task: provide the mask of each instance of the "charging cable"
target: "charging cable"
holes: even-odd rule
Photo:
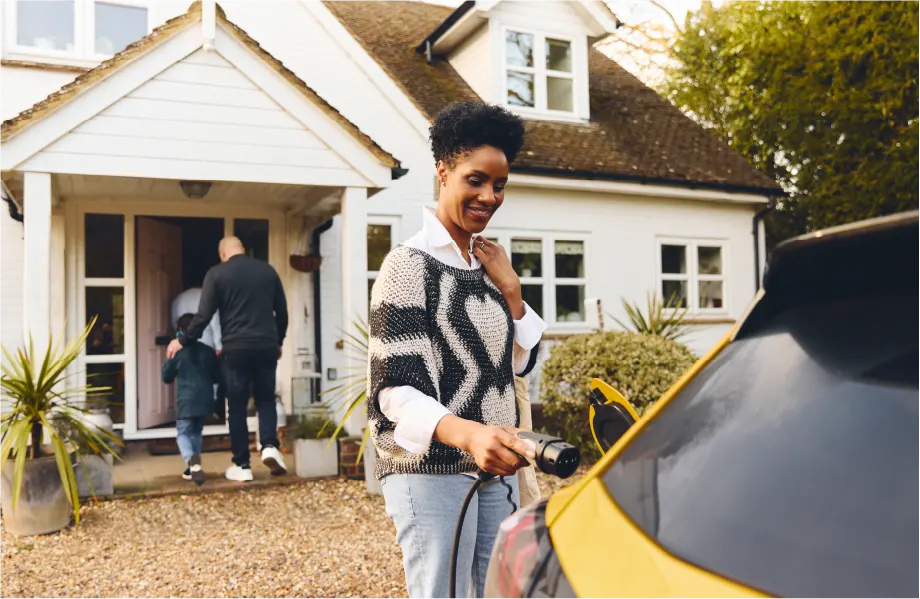
[[[580,453],[577,447],[571,445],[558,438],[522,430],[517,436],[528,443],[534,450],[536,457],[529,462],[542,472],[564,478],[571,476],[577,469],[580,462]],[[458,518],[453,540],[449,573],[449,592],[452,599],[456,597],[456,576],[458,553],[462,529],[470,502],[481,486],[497,476],[478,469],[476,478],[464,499]],[[500,476],[500,481],[508,490],[507,499],[512,508],[512,515],[518,508],[513,500],[513,487]]]

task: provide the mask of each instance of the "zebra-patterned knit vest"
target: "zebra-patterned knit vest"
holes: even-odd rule
[[[394,425],[380,410],[377,395],[383,388],[408,385],[437,400],[459,417],[489,425],[516,426],[518,422],[512,361],[514,333],[512,316],[502,295],[483,269],[465,270],[446,265],[421,250],[398,245],[386,257],[371,293],[368,380],[368,417],[378,456],[375,474],[379,479],[391,473],[455,474],[474,470],[477,465],[470,454],[433,440],[425,455],[412,454],[394,441]]]

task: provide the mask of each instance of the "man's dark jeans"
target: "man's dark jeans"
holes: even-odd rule
[[[259,439],[262,447],[271,446],[278,448],[277,429],[277,415],[275,401],[276,370],[278,357],[278,349],[268,350],[232,350],[223,352],[223,370],[228,400],[228,416],[233,462],[239,466],[248,466],[250,462],[249,440],[247,422],[247,407],[250,396],[254,398],[259,420]]]

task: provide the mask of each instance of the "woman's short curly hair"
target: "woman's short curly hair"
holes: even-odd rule
[[[484,146],[491,146],[502,150],[509,164],[513,163],[523,144],[525,130],[523,120],[502,107],[481,102],[457,102],[449,105],[438,113],[429,129],[429,138],[435,161],[444,161],[451,169],[455,166],[457,158]]]

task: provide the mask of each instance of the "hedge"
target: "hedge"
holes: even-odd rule
[[[603,332],[569,337],[562,343],[552,348],[550,357],[542,366],[540,387],[544,415],[558,430],[544,430],[550,434],[558,435],[581,448],[584,461],[595,458],[600,455],[592,437],[588,420],[590,383],[593,378],[598,378],[609,384],[626,397],[641,416],[694,362],[694,356],[686,347],[677,342],[658,337],[629,332]]]

